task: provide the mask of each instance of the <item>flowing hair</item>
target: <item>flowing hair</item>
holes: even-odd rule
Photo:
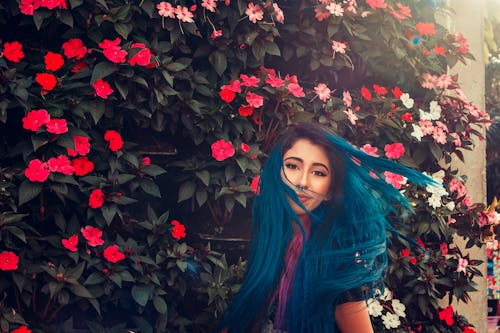
[[[394,231],[388,219],[389,213],[411,212],[411,207],[405,197],[384,179],[383,172],[388,171],[401,175],[417,185],[435,184],[433,180],[419,172],[383,158],[371,157],[322,126],[302,123],[289,127],[271,152],[261,174],[258,194],[254,199],[252,215],[252,237],[244,281],[219,323],[218,330],[227,328],[228,332],[247,332],[255,329],[259,319],[266,317],[273,294],[280,286],[280,280],[286,268],[285,257],[288,246],[293,236],[293,224],[297,226],[305,239],[305,229],[288,202],[288,197],[305,210],[294,190],[283,181],[281,174],[283,154],[299,139],[305,139],[324,148],[329,157],[334,172],[330,189],[332,199],[323,203],[309,214],[311,222],[310,233],[303,243],[292,278],[291,285],[279,328],[289,333],[316,333],[335,332],[335,307],[342,302],[342,295],[347,291],[365,286],[383,285],[383,272],[387,265],[386,242],[386,230]]]

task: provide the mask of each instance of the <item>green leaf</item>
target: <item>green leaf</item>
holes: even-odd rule
[[[201,171],[195,172],[196,176],[202,181],[205,186],[208,186],[209,184],[210,179],[210,175],[209,171],[205,170],[203,170]]]
[[[105,104],[102,102],[96,102],[94,106],[95,107],[90,110],[90,113],[93,119],[96,125],[104,114],[105,110]]]
[[[177,202],[181,202],[185,200],[189,199],[194,195],[196,188],[196,184],[192,181],[186,181],[180,186],[178,194],[178,198]]]
[[[118,67],[114,64],[109,62],[100,62],[95,66],[93,71],[92,74],[90,83],[92,84],[99,79],[102,79],[117,71]]]
[[[105,281],[105,279],[101,272],[94,272],[92,273],[91,273],[85,281],[84,284],[87,285],[94,285],[99,284]]]
[[[218,50],[213,53],[212,54],[213,59],[212,64],[215,70],[219,75],[220,76],[223,74],[227,67],[227,59],[224,53]]]
[[[104,205],[101,207],[101,211],[104,218],[107,223],[107,225],[110,225],[112,221],[118,210],[116,205],[112,204],[110,205]]]
[[[5,227],[5,229],[4,230],[10,233],[15,236],[19,239],[25,243],[26,243],[26,236],[25,232],[21,229],[17,227],[13,226],[8,226],[10,227]]]
[[[115,22],[114,27],[115,31],[121,36],[125,39],[127,39],[129,35],[133,28],[133,24],[116,23]]]
[[[267,53],[276,56],[281,56],[281,52],[277,44],[273,42],[267,42],[265,45]]]
[[[156,165],[149,165],[143,169],[144,172],[149,175],[155,177],[163,174],[167,172],[166,170]]]
[[[18,205],[20,206],[38,196],[41,192],[44,186],[40,183],[33,183],[27,180],[25,180],[20,184],[19,191],[19,201]]]
[[[109,9],[107,5],[106,0],[97,0],[96,2],[102,5],[105,9]]]
[[[205,189],[201,189],[201,190],[196,191],[196,200],[197,202],[200,207],[207,201],[208,197],[208,193]]]
[[[187,65],[182,63],[177,62],[174,62],[170,63],[166,66],[168,70],[175,72],[178,72],[187,68]]]
[[[87,298],[94,298],[94,296],[83,286],[79,284],[73,284],[69,286],[70,291],[75,295],[80,297]]]
[[[161,198],[161,194],[158,185],[151,180],[146,178],[145,178],[140,181],[140,186],[144,191],[145,192],[155,197],[160,198]]]
[[[167,312],[167,304],[163,298],[158,296],[155,296],[153,299],[153,304],[157,312],[162,314],[166,314]]]
[[[119,174],[116,178],[116,182],[121,185],[126,183],[136,178],[136,175],[130,174]]]
[[[148,286],[142,285],[134,285],[132,288],[131,293],[133,298],[139,305],[144,306],[146,305],[150,297],[150,289]]]
[[[73,28],[74,20],[70,10],[63,10],[58,12],[59,14],[59,18],[61,22],[67,25],[71,28]]]

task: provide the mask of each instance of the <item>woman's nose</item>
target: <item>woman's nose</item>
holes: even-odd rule
[[[300,186],[302,188],[308,188],[308,176],[307,172],[303,171],[297,176],[299,176],[296,185]]]

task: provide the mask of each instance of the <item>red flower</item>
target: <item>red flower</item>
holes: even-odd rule
[[[109,149],[114,152],[118,151],[119,150],[123,147],[123,141],[121,136],[117,131],[113,130],[107,130],[104,135],[104,140],[109,142]]]
[[[61,118],[54,118],[50,120],[45,124],[47,128],[47,132],[54,134],[62,134],[68,132],[68,129],[66,120]]]
[[[401,252],[401,256],[404,257],[408,257],[410,255],[410,251],[407,249],[402,249]]]
[[[62,245],[68,250],[72,252],[76,252],[77,250],[78,239],[78,235],[74,234],[76,235],[73,235],[67,239],[62,239]]]
[[[268,77],[265,80],[266,83],[273,87],[278,88],[282,87],[284,84],[285,82],[286,81],[274,75],[276,74],[268,73]]]
[[[231,90],[223,87],[219,93],[220,98],[227,103],[231,103],[234,99],[236,95],[234,91]]]
[[[253,114],[254,108],[253,106],[249,105],[241,105],[238,109],[239,115],[245,117],[250,116]]]
[[[154,55],[150,50],[149,48],[145,47],[145,45],[141,43],[134,43],[130,45],[131,49],[141,48],[141,50],[139,51],[128,60],[128,63],[133,66],[135,65],[146,66],[150,65],[152,61],[151,59]]]
[[[250,92],[248,92],[246,96],[246,100],[249,105],[253,107],[258,108],[262,106],[263,104],[263,97],[254,93]]]
[[[215,39],[222,36],[222,30],[213,30],[212,34],[211,34],[210,38],[214,40]]]
[[[87,49],[83,43],[81,39],[75,38],[69,40],[62,44],[62,48],[65,56],[70,59],[70,58],[74,58],[77,60],[81,60],[86,55],[88,50]]]
[[[466,333],[476,333],[476,332],[472,327],[466,326],[464,327],[463,328],[463,332]]]
[[[403,93],[403,92],[400,88],[396,86],[397,87],[394,87],[391,91],[393,95],[396,99],[399,99]]]
[[[104,195],[101,189],[94,189],[91,193],[89,197],[89,203],[88,203],[90,207],[95,209],[100,207],[103,205],[104,201]]]
[[[445,323],[449,326],[451,326],[454,324],[453,313],[453,309],[451,305],[446,308],[440,311],[439,310],[438,316],[439,314],[439,319],[446,322]]]
[[[48,113],[45,109],[41,109],[37,110],[32,110],[28,112],[26,116],[22,118],[23,128],[29,130],[34,131],[34,132],[38,131],[40,127],[47,123],[50,119],[50,115]]]
[[[76,176],[84,176],[93,171],[94,167],[94,163],[87,158],[88,157],[80,157],[72,160],[72,164]]]
[[[40,3],[41,7],[47,8],[51,10],[57,8],[55,7],[59,7],[61,9],[67,9],[67,4],[66,6],[65,0],[41,0]]]
[[[119,46],[121,40],[118,36],[116,39],[112,41],[107,39],[104,39],[100,44],[99,42],[99,47],[103,49],[103,53],[105,57],[109,60],[114,63],[122,63],[126,61],[127,53],[126,51],[121,49]]]
[[[440,249],[443,254],[443,255],[447,255],[448,253],[448,244],[445,242],[444,242],[440,244]]]
[[[18,328],[13,330],[13,331],[10,332],[12,333],[29,333],[33,332],[31,330],[26,327],[28,326],[23,325]]]
[[[36,82],[41,85],[43,90],[48,91],[50,91],[54,89],[57,83],[57,79],[55,75],[50,73],[37,73],[35,79]]]
[[[257,176],[253,178],[250,185],[251,188],[253,193],[258,194],[260,193],[260,189],[259,185],[260,181],[260,176]]]
[[[44,57],[44,59],[45,65],[47,70],[52,71],[56,71],[60,69],[64,64],[64,60],[61,54],[55,53],[49,51]]]
[[[52,172],[59,172],[66,175],[72,175],[74,172],[74,167],[72,166],[70,161],[66,155],[59,155],[58,157],[54,158],[54,157],[49,159],[48,162],[49,170]]]
[[[363,86],[361,89],[361,94],[363,98],[369,101],[373,98],[372,97],[371,93],[367,88]]]
[[[384,95],[387,94],[388,91],[387,90],[385,87],[375,84],[373,84],[373,88],[376,94],[380,95]]]
[[[414,265],[417,263],[417,259],[415,257],[411,257],[409,260],[410,263]]]
[[[8,251],[2,251],[0,254],[0,270],[4,271],[9,270],[16,270],[18,267],[19,258],[15,253]]]
[[[260,79],[254,76],[248,76],[244,74],[240,74],[240,79],[242,80],[241,84],[242,86],[253,87],[258,87],[258,85],[260,81]]]
[[[90,147],[89,138],[84,136],[74,136],[72,137],[74,144],[75,150],[66,147],[68,155],[74,157],[78,155],[84,156],[88,154],[90,150]]]
[[[87,63],[83,61],[77,61],[74,66],[71,70],[72,73],[77,73],[82,70],[88,67]]]
[[[149,157],[144,157],[141,159],[141,163],[146,166],[149,166],[151,164],[150,159]]]
[[[416,30],[422,35],[434,35],[435,33],[435,28],[434,23],[431,22],[429,23],[420,22],[416,24]]]
[[[392,143],[394,144],[389,144],[385,145],[384,149],[386,157],[392,159],[397,159],[404,155],[405,151],[404,145],[401,143]]]
[[[93,83],[93,87],[95,90],[96,95],[106,100],[108,96],[114,92],[114,91],[108,83],[104,81],[101,78],[99,79]]]
[[[118,245],[110,245],[104,250],[103,255],[105,259],[112,263],[116,263],[124,259],[125,259],[125,255],[121,252],[118,249]]]
[[[42,161],[38,159],[34,159],[29,162],[28,168],[25,169],[25,175],[30,181],[35,182],[43,182],[47,179],[50,174],[49,168],[47,163]]]
[[[228,158],[233,156],[235,153],[234,147],[230,141],[224,141],[222,138],[211,145],[212,155],[217,161],[222,161]]]
[[[437,45],[434,48],[434,53],[437,55],[443,55],[444,57],[446,50],[445,52],[445,48]]]
[[[94,247],[97,246],[104,244],[104,242],[101,237],[103,232],[99,229],[92,226],[86,226],[84,229],[83,226],[80,230],[84,238],[87,240],[88,246]]]
[[[250,149],[249,145],[245,143],[241,143],[241,146],[240,147],[242,152],[245,153],[249,152],[250,150]]]
[[[287,87],[287,90],[293,95],[298,98],[306,96],[305,95],[305,94],[302,87],[296,83],[289,83]]]
[[[253,120],[255,124],[260,126],[264,124],[264,123],[261,118],[260,115],[256,114],[255,113],[252,117],[252,121]]]
[[[171,233],[172,237],[178,240],[179,240],[182,238],[186,237],[185,226],[180,223],[180,222],[176,220],[172,220],[171,223],[173,227]]]
[[[26,15],[33,15],[35,10],[39,8],[41,3],[41,1],[39,0],[21,0],[21,2],[19,6],[20,12]]]
[[[417,244],[419,244],[421,247],[425,249],[425,245],[421,238],[419,236],[416,240]]]
[[[402,120],[408,122],[412,122],[412,114],[408,112],[405,113],[401,116]]]
[[[10,43],[5,41],[4,45],[3,54],[5,58],[13,62],[18,63],[20,62],[20,59],[24,58],[24,54],[22,50],[22,44],[17,41],[14,41]]]

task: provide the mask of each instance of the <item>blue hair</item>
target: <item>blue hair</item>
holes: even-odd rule
[[[280,171],[283,165],[282,155],[296,139],[306,139],[325,148],[329,153],[333,170],[338,163],[343,169],[341,177],[335,177],[336,186],[340,189],[332,200],[323,203],[309,215],[311,220],[310,236],[304,243],[296,268],[283,322],[285,326],[279,328],[290,333],[316,333],[335,332],[335,307],[341,303],[342,295],[347,291],[365,286],[383,285],[383,272],[387,265],[386,242],[386,230],[395,232],[387,218],[390,213],[399,214],[403,211],[411,212],[410,204],[400,192],[384,180],[383,172],[388,171],[401,175],[417,185],[434,184],[433,180],[420,173],[389,160],[368,155],[323,127],[311,124],[300,124],[290,127],[269,155],[260,177],[260,193],[254,200],[252,216],[253,230],[245,277],[240,289],[223,315],[218,329],[227,328],[229,333],[250,331],[267,313],[273,293],[278,287],[284,268],[284,260],[287,248],[293,236],[293,224],[297,225],[305,237],[304,227],[288,202],[287,196],[304,209],[295,192],[282,179]]]

